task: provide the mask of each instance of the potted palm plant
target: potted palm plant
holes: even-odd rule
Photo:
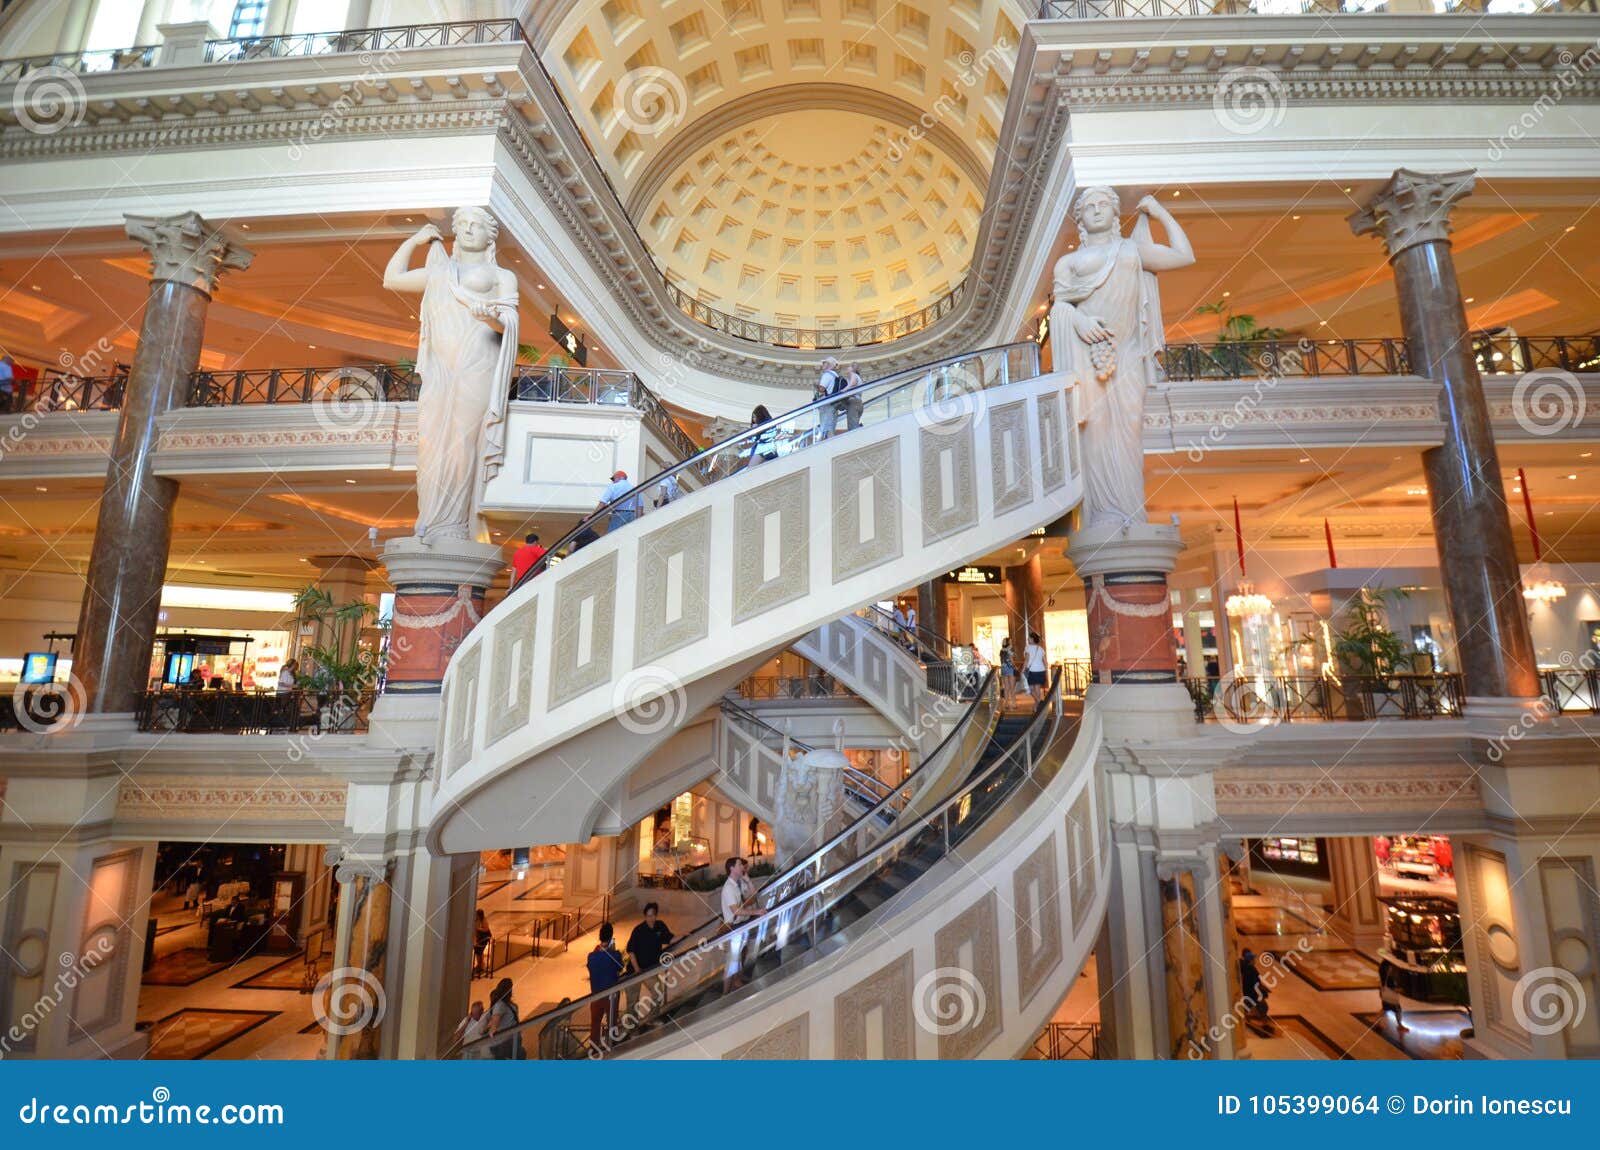
[[[377,680],[381,669],[379,657],[360,642],[368,618],[377,614],[377,607],[362,598],[339,604],[327,590],[309,585],[297,593],[294,600],[301,622],[315,624],[314,642],[301,647],[302,668],[297,677],[297,687],[317,696],[320,730],[325,733],[355,730],[371,705],[368,693]]]
[[[1334,634],[1333,655],[1347,675],[1361,679],[1363,688],[1358,694],[1346,694],[1353,718],[1365,718],[1373,694],[1390,695],[1397,687],[1391,677],[1409,665],[1414,655],[1389,625],[1389,606],[1407,596],[1404,590],[1362,587],[1345,605],[1342,625]],[[1382,709],[1380,704],[1369,707],[1375,713]]]
[[[1213,303],[1199,306],[1198,313],[1217,315],[1222,323],[1214,341],[1218,346],[1213,354],[1216,366],[1223,378],[1244,378],[1260,374],[1274,374],[1275,360],[1262,354],[1270,349],[1260,346],[1292,335],[1288,329],[1258,324],[1255,315],[1234,313],[1226,299],[1219,299]]]

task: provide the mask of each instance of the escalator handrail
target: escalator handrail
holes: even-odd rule
[[[909,825],[876,842],[870,849],[832,874],[821,876],[809,885],[777,901],[754,918],[723,931],[720,920],[712,920],[718,931],[700,939],[695,945],[712,944],[724,950],[737,944],[742,954],[749,934],[759,931],[762,938],[783,917],[825,884],[839,889],[852,874],[875,871],[884,855],[950,812],[996,775],[1033,737],[1035,732],[1047,718],[1059,724],[1064,717],[1058,672],[1043,703],[1037,707],[1027,723],[1002,752],[996,755],[978,776],[968,778],[957,791]],[[464,1050],[509,1041],[509,1036],[528,1032],[561,1015],[577,1016],[585,1005],[624,993],[626,989],[663,976],[661,968],[634,974],[606,990],[593,993],[530,1018],[496,1036],[475,1041]],[[853,827],[773,880],[765,890],[779,886],[779,880],[822,860],[828,850],[842,843]],[[673,954],[688,954],[685,946],[704,926],[674,941],[670,949]],[[992,668],[985,680],[986,689],[995,680]]]
[[[1000,713],[998,702],[999,677],[992,667],[986,674],[974,697],[956,724],[905,781],[871,806],[825,844],[772,878],[760,895],[779,888],[782,882],[791,879],[804,868],[822,860],[828,852],[844,844],[849,837],[869,827],[868,822],[878,816],[894,797],[910,789],[923,773],[934,770],[943,751],[963,733],[987,696],[994,695],[995,706],[979,754],[993,735]],[[527,1032],[538,1022],[562,1011],[576,1012],[577,1006],[620,993],[627,988],[659,976],[659,969],[637,972],[607,990],[590,994],[521,1021],[503,1032],[476,1040],[461,1047],[458,1054],[510,1041],[510,1036]],[[673,940],[667,949],[674,954],[693,941],[695,945],[715,937],[723,925],[719,914]],[[747,926],[763,920],[776,908],[770,908]],[[1025,736],[1033,729],[1031,724],[1021,733]],[[882,839],[864,858],[874,854]],[[926,824],[926,818],[921,818],[917,830]],[[995,762],[1003,762],[1006,756],[1000,755]]]
[[[782,425],[857,397],[861,397],[863,405],[874,404],[922,383],[937,369],[1002,352],[1002,363],[1008,363],[1010,353],[1017,348],[1032,351],[1034,373],[1038,372],[1038,345],[1030,339],[984,348],[913,367],[863,384],[849,392],[823,397],[775,417],[767,422],[753,426],[714,444],[637,484],[622,495],[594,510],[555,544],[512,585],[512,591],[543,571],[584,532],[592,529],[620,505],[643,500],[649,490],[658,486],[667,478],[689,470],[737,445],[745,444],[753,448],[763,438],[776,435]],[[904,381],[867,398],[866,392],[897,381]]]
[[[792,736],[771,724],[752,711],[725,697],[721,701],[721,708],[723,712],[756,726],[780,738],[787,738],[790,745],[804,753],[815,749],[812,745]]]
[[[874,603],[867,606],[862,610],[872,612],[876,617],[885,621],[887,627],[897,631],[911,631],[919,641],[919,647],[926,647],[936,659],[945,662],[951,662],[951,645],[948,640],[920,623],[908,625],[899,623],[890,612]]]

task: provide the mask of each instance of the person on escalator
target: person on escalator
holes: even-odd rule
[[[535,533],[530,533],[525,538],[525,543],[516,549],[512,556],[513,578],[513,585],[521,581],[526,575],[546,554],[546,550],[540,543],[540,537]]]
[[[488,1034],[494,1036],[517,1025],[519,1021],[518,1007],[512,999],[513,983],[509,977],[501,978],[491,992],[490,999]],[[498,1060],[515,1060],[523,1057],[520,1032],[515,1032],[507,1039],[490,1047],[492,1058]]]
[[[625,499],[633,487],[626,471],[618,470],[614,474],[610,483],[602,493],[597,509],[602,510],[612,503],[621,500],[611,510],[609,520],[608,532],[614,531],[634,520],[640,514],[640,496],[636,493]]]
[[[776,439],[777,433],[776,429],[770,429],[751,438],[745,454],[746,458],[745,468],[775,459],[778,454]],[[757,405],[752,412],[750,427],[755,428],[771,422],[773,417],[764,405]]]
[[[1007,705],[1015,697],[1017,681],[1015,661],[1015,651],[1011,644],[1011,640],[1008,636],[1003,639],[998,655],[1002,684],[1002,694]]]
[[[586,958],[591,994],[599,994],[614,987],[622,980],[625,967],[625,957],[614,945],[614,928],[610,922],[603,922],[599,930],[599,943]],[[617,995],[607,995],[590,1003],[590,1045],[596,1049],[606,1049],[607,1032],[615,1028],[617,1021]]]
[[[731,930],[753,919],[759,911],[754,905],[756,891],[753,883],[748,877],[748,861],[736,856],[725,860],[725,870],[727,877],[721,892],[720,904],[725,927]],[[748,933],[738,946],[730,946],[723,988],[724,994],[750,982],[748,968],[753,958],[751,944],[753,940]]]
[[[1041,703],[1045,697],[1047,681],[1047,669],[1046,654],[1040,635],[1036,632],[1029,632],[1029,644],[1024,650],[1024,669],[1030,694],[1036,703]]]
[[[847,395],[844,405],[846,418],[846,430],[854,430],[860,427],[864,406],[864,402],[860,390],[864,385],[864,381],[859,370],[859,364],[852,363],[845,374],[844,389]]]

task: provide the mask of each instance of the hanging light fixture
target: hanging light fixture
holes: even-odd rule
[[[1230,617],[1251,620],[1271,615],[1275,607],[1270,598],[1255,591],[1252,583],[1247,576],[1241,517],[1237,497],[1234,497],[1233,504],[1237,551],[1240,565],[1241,580],[1235,593],[1229,596],[1225,602],[1225,612]]]
[[[1551,576],[1549,567],[1543,562],[1541,541],[1537,529],[1531,499],[1531,493],[1522,468],[1518,468],[1517,474],[1532,545],[1535,563],[1524,579],[1523,597],[1533,602],[1549,603],[1566,596],[1567,590],[1564,584]]]

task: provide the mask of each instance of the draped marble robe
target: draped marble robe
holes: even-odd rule
[[[1079,382],[1085,488],[1082,513],[1084,526],[1143,524],[1146,520],[1143,448],[1143,421],[1147,389],[1158,379],[1158,364],[1164,338],[1156,276],[1144,269],[1138,245],[1150,239],[1149,222],[1141,215],[1132,236],[1069,253],[1056,263],[1051,327],[1057,370],[1073,373]],[[1100,319],[1112,333],[1115,362],[1109,374],[1094,364],[1090,345],[1079,336],[1071,314],[1075,311]],[[1073,257],[1104,249],[1098,262],[1075,268]]]
[[[421,303],[417,366],[422,382],[418,403],[417,491],[418,507],[416,534],[427,542],[455,539],[489,541],[478,517],[483,487],[497,474],[504,459],[505,423],[511,376],[517,356],[518,302],[516,295],[498,297],[476,293],[461,283],[461,265],[437,242],[429,244],[425,264],[427,280]],[[472,313],[474,305],[489,307],[504,333]],[[482,265],[498,279],[500,268],[493,262]]]

